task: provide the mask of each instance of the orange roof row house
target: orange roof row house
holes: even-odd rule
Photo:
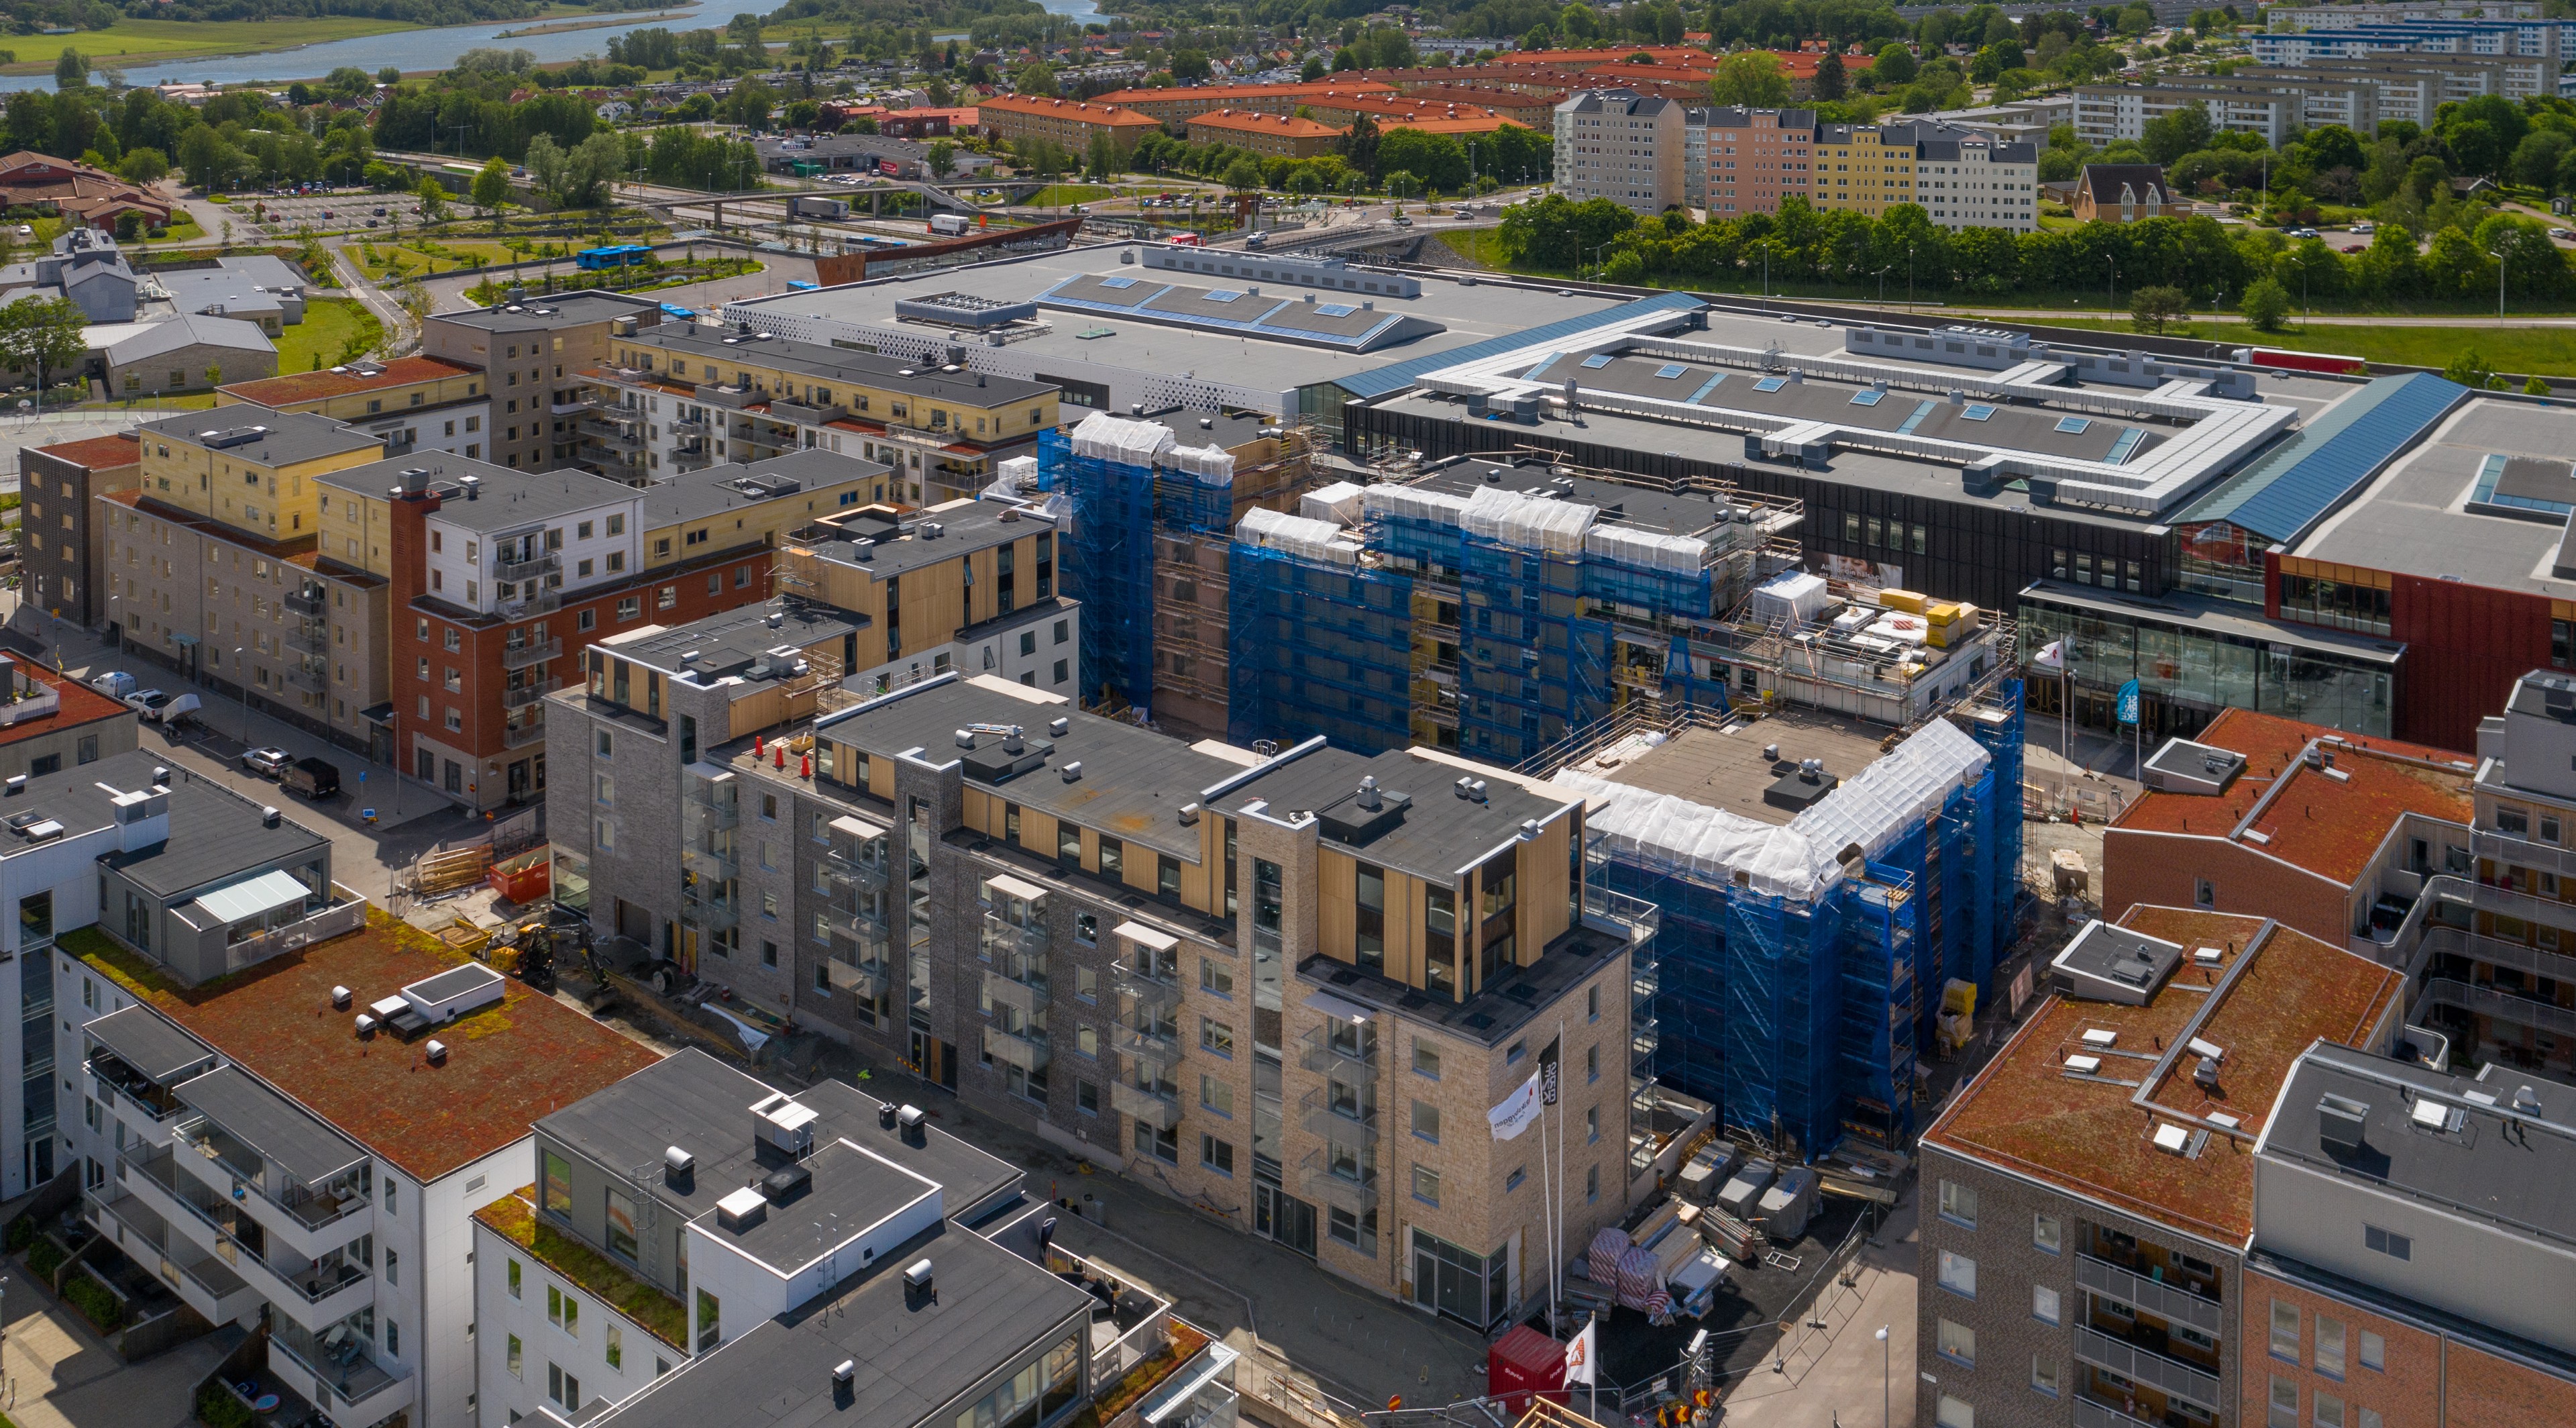
[[[1180,125],[1204,113],[1232,110],[1288,114],[1324,95],[1358,92],[1393,94],[1395,86],[1382,80],[1337,79],[1310,83],[1254,84],[1128,89],[1103,95],[1093,102],[1124,107],[1151,116],[1161,123]]]
[[[1132,109],[1100,101],[1081,101],[1014,94],[983,100],[977,108],[979,123],[990,136],[1014,143],[1037,139],[1050,140],[1078,153],[1088,147],[1095,135],[1105,134],[1122,150],[1130,148],[1161,126],[1161,121]]]
[[[166,226],[172,215],[172,203],[94,166],[20,150],[0,158],[0,206],[50,208],[76,223],[111,231],[120,215],[129,211],[139,213],[148,226]]]
[[[1226,109],[1198,115],[1188,120],[1188,140],[1201,144],[1222,143],[1262,155],[1306,159],[1333,152],[1345,129],[1311,119],[1249,110]]]

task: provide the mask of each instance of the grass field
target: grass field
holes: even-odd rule
[[[1037,191],[1027,202],[1036,206],[1058,206],[1101,201],[1113,196],[1114,189],[1098,185],[1058,183]]]
[[[2238,321],[2204,317],[2167,325],[2166,336],[2347,355],[2369,361],[2441,369],[2464,349],[2476,347],[2490,370],[2517,375],[2576,376],[2576,333],[2564,328],[2524,328],[2334,325],[2263,334]],[[2120,332],[2135,331],[2130,323],[2088,319],[2051,319],[2048,325]]]
[[[9,46],[21,57],[18,63],[0,67],[0,73],[49,73],[63,48],[76,49],[95,66],[129,60],[149,60],[187,56],[261,53],[303,45],[423,28],[406,22],[356,17],[329,17],[247,21],[195,22],[121,19],[109,29],[59,37],[17,36]]]
[[[383,339],[381,322],[354,299],[308,299],[303,323],[286,327],[277,342],[279,374],[299,373],[342,364],[349,357],[375,348]],[[352,342],[358,344],[355,354],[349,351]]]

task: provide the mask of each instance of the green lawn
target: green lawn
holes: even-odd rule
[[[291,374],[339,365],[352,357],[373,349],[384,340],[380,321],[355,300],[308,298],[303,323],[287,326],[277,344],[279,374]],[[358,344],[355,353],[349,350],[352,343]]]
[[[2167,326],[2166,335],[2216,342],[2348,355],[2368,361],[2442,369],[2465,348],[2476,347],[2491,370],[2516,375],[2576,376],[2576,333],[2563,328],[2331,325],[2263,334],[2238,321],[2204,317]],[[2085,318],[2049,320],[2048,326],[2131,332],[2130,322]]]
[[[1037,206],[1059,206],[1097,202],[1113,196],[1113,189],[1098,185],[1057,183],[1037,191],[1027,202]]]
[[[80,52],[94,66],[124,67],[123,61],[150,61],[186,56],[260,53],[315,43],[423,28],[407,22],[357,17],[329,17],[211,22],[119,19],[110,29],[57,37],[19,36],[10,43],[20,62],[0,67],[4,73],[50,72],[63,48]]]

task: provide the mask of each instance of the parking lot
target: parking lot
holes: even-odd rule
[[[307,227],[320,231],[382,227],[395,220],[408,227],[419,223],[419,199],[406,195],[388,195],[365,190],[349,190],[330,194],[279,196],[256,194],[236,195],[228,206],[237,223],[245,223],[269,236],[285,236]]]

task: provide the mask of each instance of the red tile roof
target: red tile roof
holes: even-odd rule
[[[2297,866],[2348,885],[2363,872],[2401,815],[2412,813],[2465,825],[2471,820],[2474,761],[2461,754],[2393,740],[2372,739],[2239,708],[2229,708],[2196,737],[2198,742],[2243,754],[2248,764],[2223,793],[2213,795],[2150,790],[2129,806],[2112,825],[2115,829],[2228,837]],[[2333,773],[2306,767],[2303,754],[2320,739],[2336,759]],[[2247,828],[2260,839],[2237,837],[2234,830],[2260,806],[2261,812]]]
[[[128,433],[87,439],[36,448],[41,454],[82,467],[93,472],[138,463],[140,458],[140,442],[138,436]]]
[[[20,655],[10,656],[27,678],[50,687],[57,692],[58,702],[55,712],[0,728],[0,746],[118,717],[135,718],[134,711],[128,706],[97,691],[63,673]]]
[[[2288,928],[2254,917],[2139,905],[2119,925],[2189,948],[2218,947],[2223,957],[2216,970],[2185,963],[2145,1006],[2051,997],[1924,1133],[1923,1141],[2223,1243],[2240,1244],[2251,1231],[2252,1136],[2260,1132],[2295,1056],[2319,1039],[2350,1045],[2364,1044],[2393,1011],[2404,981],[2401,974]],[[2224,1049],[2216,1090],[2207,1093],[2192,1080],[2194,1058],[2180,1056],[2153,1085],[2121,1085],[2153,1077],[2156,1062],[2105,1056],[2100,1079],[2078,1079],[2063,1067],[2066,1056],[2087,1050],[2082,1033],[2097,1029],[2117,1033],[2116,1049],[2160,1057],[2179,1037],[2198,1036]],[[2196,1159],[2161,1150],[2151,1140],[2160,1118],[2133,1100],[2140,1095],[2155,1106],[2191,1116],[2233,1115],[2249,1141],[2214,1133]],[[2251,957],[2220,998],[2178,987],[2215,985]]]
[[[206,1043],[374,1152],[424,1181],[444,1175],[518,1141],[537,1120],[657,1061],[658,1054],[513,979],[505,982],[504,999],[440,1030],[449,1053],[443,1065],[429,1065],[419,1046],[384,1036],[362,1042],[354,1035],[349,1014],[331,1011],[332,987],[350,986],[360,1007],[465,961],[425,934],[373,910],[365,929],[265,961],[197,988],[180,988],[92,927],[64,937],[62,945]]]
[[[290,403],[316,401],[336,396],[404,386],[477,373],[483,369],[426,356],[398,358],[369,375],[339,368],[296,373],[221,386],[219,392],[245,402],[282,410]]]

